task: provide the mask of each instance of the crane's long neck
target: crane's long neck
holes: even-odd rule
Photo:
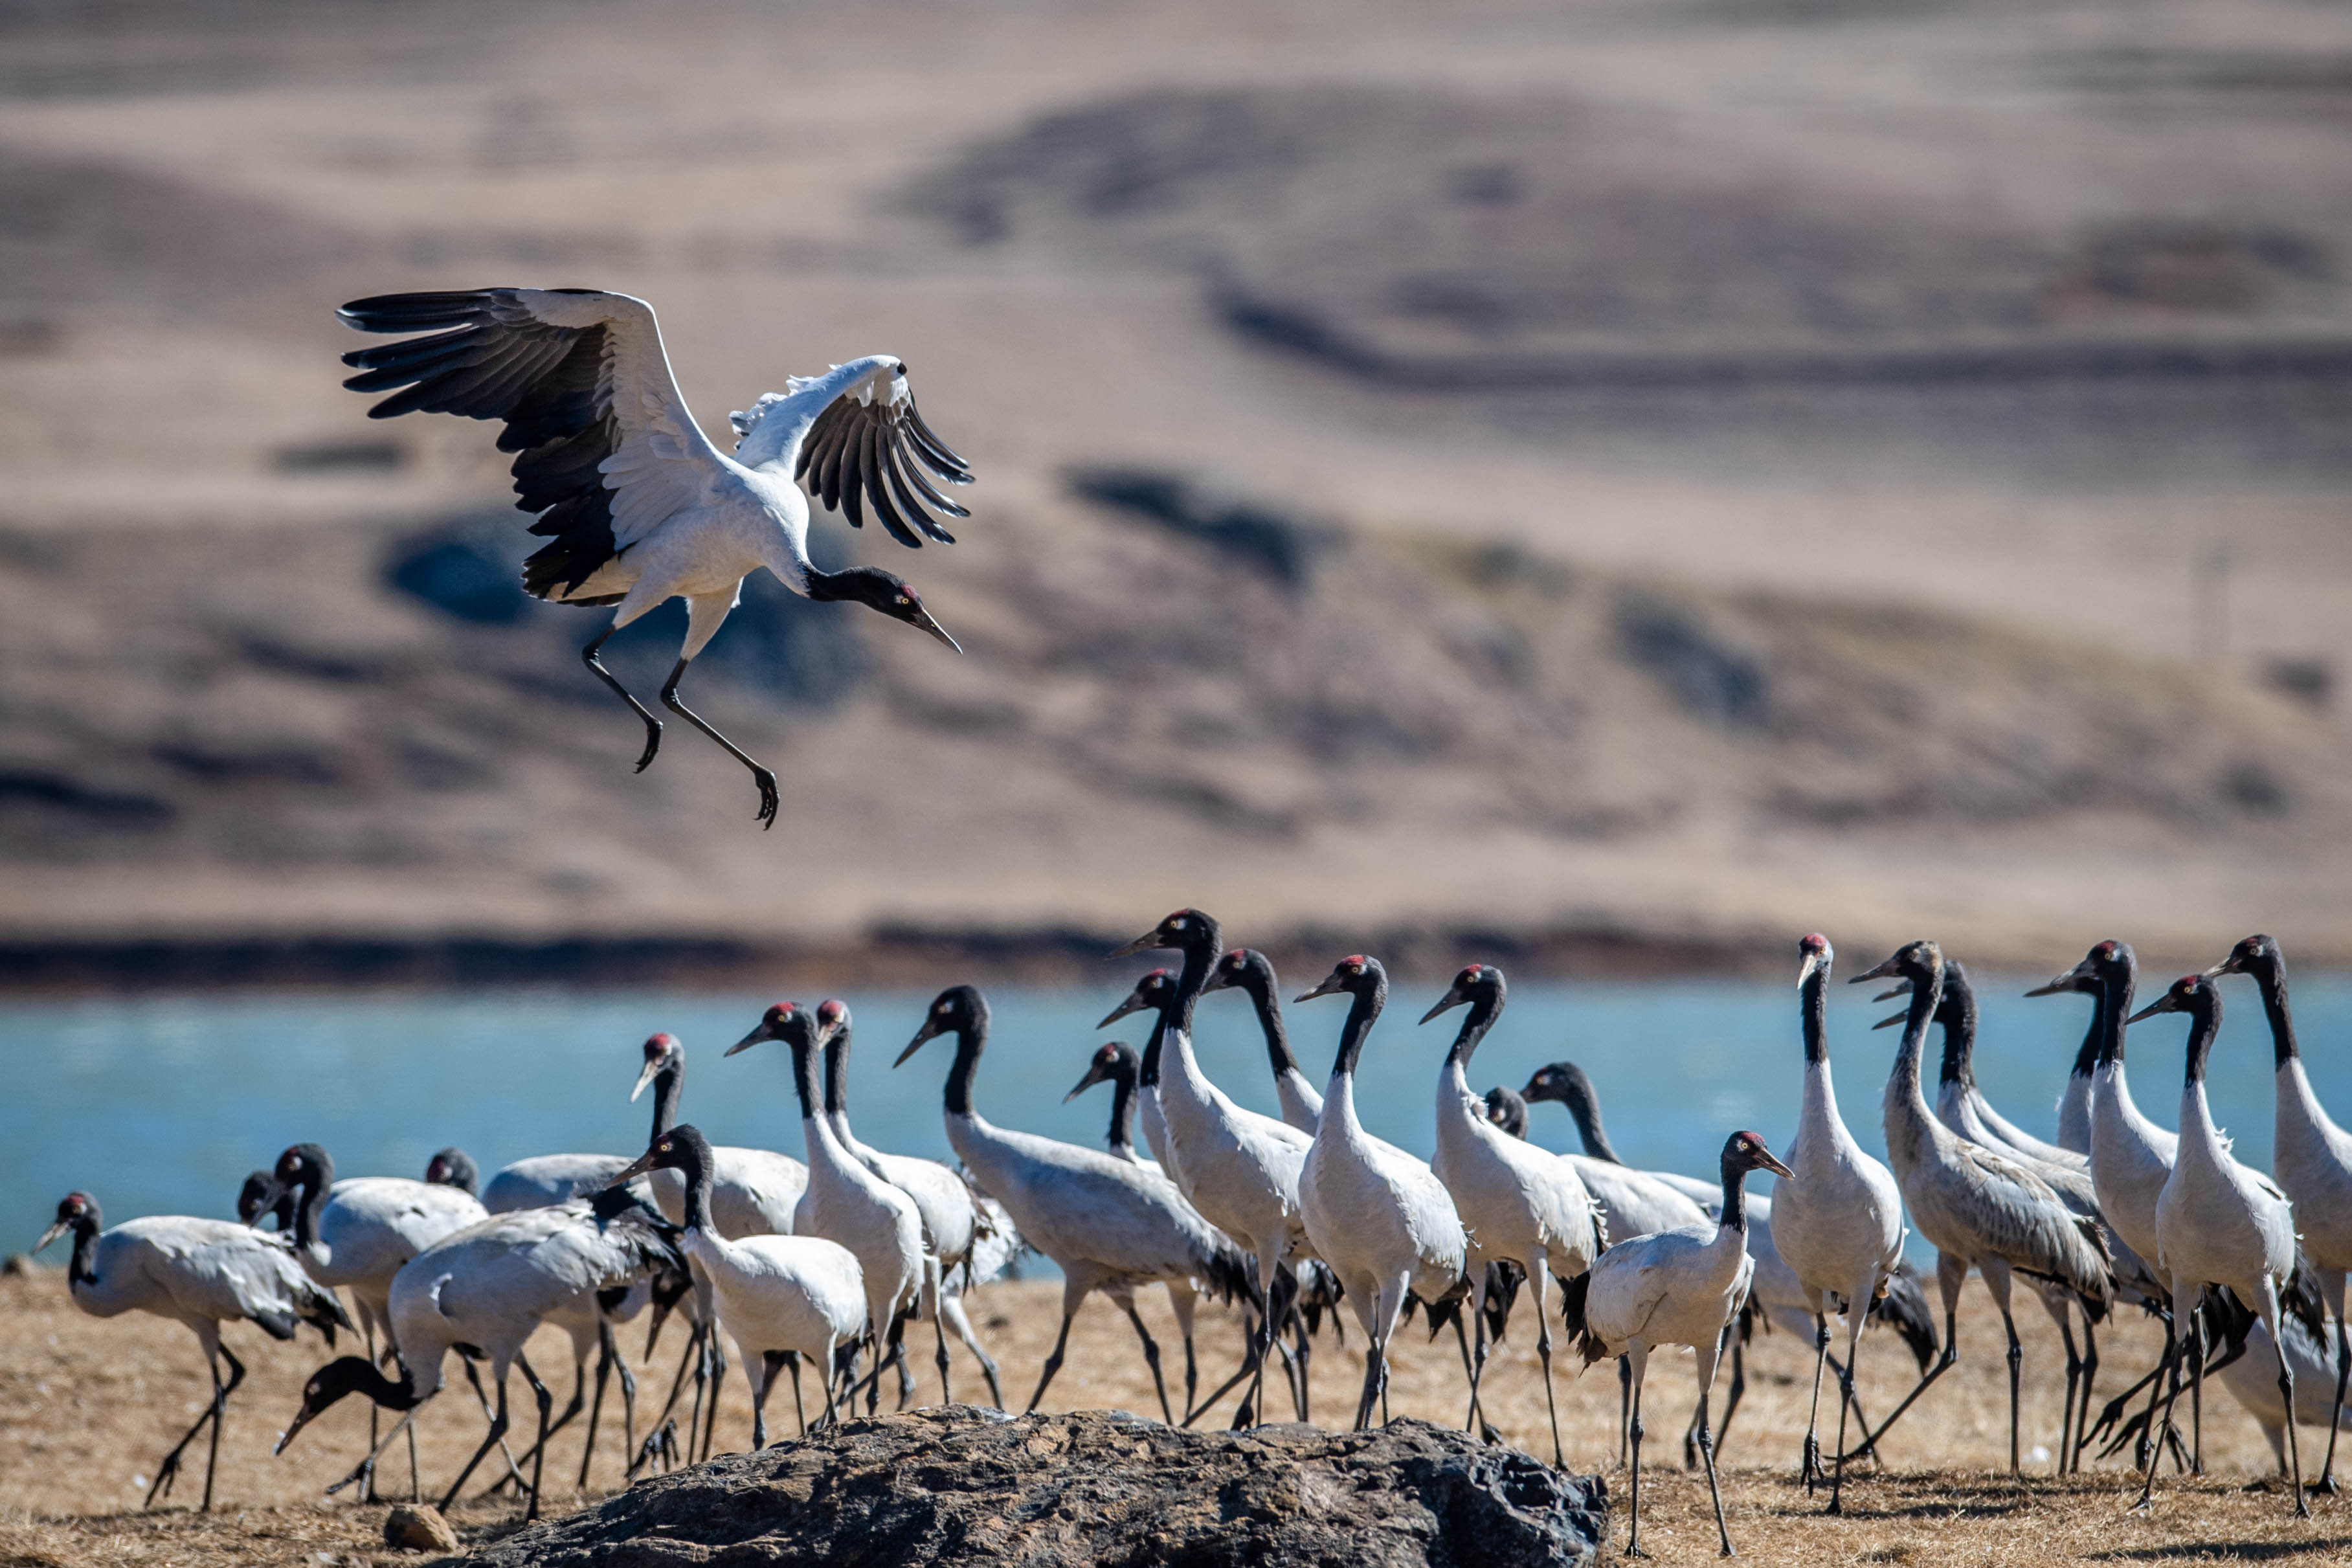
[[[820,1075],[819,1051],[811,1038],[798,1035],[790,1041],[793,1058],[795,1086],[803,1114],[804,1138],[811,1164],[825,1160],[837,1166],[849,1164],[852,1159],[843,1147],[825,1114]]]
[[[1937,1008],[1945,1039],[1941,1082],[1957,1084],[1965,1089],[1974,1090],[1973,1053],[1978,1033],[1979,1013],[1972,988],[1962,977],[1948,968],[1944,998]]]
[[[683,1061],[680,1056],[674,1052],[655,1079],[651,1129],[648,1143],[657,1141],[676,1125],[682,1084]]]
[[[1271,984],[1264,978],[1254,974],[1245,987],[1250,996],[1266,1043],[1272,1069],[1276,1078],[1300,1071],[1298,1061],[1287,1038],[1286,1025]]]
[[[1925,1038],[1928,1025],[1941,1001],[1942,973],[1939,966],[1925,980],[1915,977],[1906,1025],[1887,1085],[1885,1107],[1885,1132],[1890,1147],[1915,1148],[1917,1132],[1937,1123],[1921,1087],[1921,1069]],[[1897,1129],[1906,1125],[1910,1136],[1898,1141]]]
[[[1140,1060],[1139,1082],[1145,1088],[1156,1089],[1160,1080],[1163,1046],[1175,1016],[1173,994],[1157,1011],[1157,1021],[1151,1030]]]
[[[299,1184],[300,1192],[294,1216],[294,1247],[298,1252],[316,1253],[320,1251],[319,1241],[319,1217],[333,1183],[333,1163],[323,1149],[312,1151],[306,1173]]]
[[[2300,1056],[2289,1006],[2287,984],[2282,959],[2271,958],[2251,970],[2258,986],[2274,1047],[2274,1068],[2283,1068]]]
[[[956,1051],[946,1079],[944,1093],[944,1110],[949,1116],[970,1117],[974,1114],[971,1090],[978,1065],[986,1043],[987,1026],[983,1019],[961,1023],[956,1029]]]
[[[2220,1026],[2221,1009],[2217,996],[2209,985],[2202,989],[2196,1003],[2190,1008],[2192,1025],[2187,1045],[2184,1086],[2186,1090],[2201,1090],[2207,1074],[2208,1059]]]
[[[2100,1038],[2097,1053],[2098,1061],[2121,1064],[2125,1058],[2126,1026],[2135,988],[2133,974],[2117,964],[2103,976],[2095,1028]]]
[[[1826,1066],[1829,1061],[1825,1019],[1828,965],[1826,962],[1816,964],[1807,972],[1801,985],[1801,1014],[1805,1063],[1810,1067]]]
[[[1385,1003],[1385,984],[1374,984],[1353,993],[1352,1004],[1342,1030],[1330,1080],[1333,1093],[1350,1089],[1363,1046]]]
[[[1576,1083],[1563,1101],[1577,1124],[1580,1142],[1587,1157],[1615,1164],[1624,1163],[1608,1137],[1597,1102],[1588,1084]]]
[[[1107,1144],[1113,1152],[1132,1152],[1136,1110],[1137,1076],[1133,1071],[1127,1070],[1123,1067],[1111,1077],[1113,1091]]]
[[[2095,1003],[2094,1011],[2084,1039],[2075,1058],[2070,1076],[2076,1079],[2089,1079],[2101,1059],[2106,1038],[2105,1023],[2108,1005],[2104,986],[2094,994]]]
[[[719,1233],[712,1217],[713,1173],[704,1150],[681,1142],[682,1163],[679,1167],[686,1187],[686,1223],[688,1229],[698,1229],[714,1238]]]
[[[1502,1007],[1502,1001],[1492,991],[1483,991],[1473,999],[1446,1058],[1447,1067],[1466,1080],[1466,1068],[1475,1051],[1498,1017]]]
[[[1184,955],[1170,1012],[1171,1021],[1189,1037],[1193,1026],[1195,1009],[1218,952],[1218,933],[1212,928],[1204,939],[1197,936],[1184,947]]]
[[[824,1100],[825,1115],[839,1139],[846,1145],[856,1147],[846,1111],[846,1071],[851,1042],[850,1026],[844,1024],[831,1037],[824,1048]]]
[[[96,1285],[98,1280],[94,1267],[95,1244],[102,1227],[97,1216],[85,1214],[73,1222],[74,1241],[68,1265],[68,1284]]]
[[[1723,1198],[1719,1219],[1719,1229],[1735,1232],[1744,1239],[1748,1226],[1745,1182],[1748,1167],[1727,1150],[1720,1165]]]

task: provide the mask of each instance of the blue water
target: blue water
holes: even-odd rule
[[[802,1151],[786,1051],[773,1044],[721,1060],[771,998],[749,994],[516,991],[122,998],[0,1003],[0,1058],[10,1076],[0,1100],[0,1251],[29,1246],[68,1189],[89,1189],[112,1219],[164,1212],[228,1215],[243,1175],[296,1140],[324,1143],[343,1173],[420,1174],[432,1151],[454,1142],[489,1172],[522,1155],[565,1151],[641,1152],[649,1128],[649,1101],[628,1102],[646,1035],[667,1028],[688,1047],[681,1114],[718,1141]],[[1473,1064],[1473,1084],[1523,1084],[1534,1067],[1565,1057],[1597,1080],[1613,1142],[1632,1163],[1707,1174],[1727,1132],[1748,1127],[1780,1146],[1794,1129],[1801,1059],[1792,984],[1687,981],[1654,984],[1522,984]],[[993,989],[994,1028],[975,1095],[982,1112],[1002,1124],[1093,1144],[1103,1135],[1109,1090],[1060,1102],[1103,1038],[1140,1042],[1139,1017],[1099,1032],[1091,1026],[1126,990],[1115,978],[1088,990]],[[917,1027],[928,994],[857,994],[850,1104],[862,1138],[893,1151],[946,1157],[940,1094],[951,1044],[936,1040],[895,1073],[889,1063]],[[2091,1010],[2088,998],[2021,999],[2025,981],[1983,976],[1979,1077],[1998,1109],[2043,1136]],[[1434,1076],[1459,1015],[1413,1026],[1441,986],[1403,986],[1365,1051],[1358,1094],[1371,1130],[1424,1155],[1432,1146]],[[2270,1045],[2251,984],[2232,979],[2210,1085],[2216,1113],[2250,1163],[2268,1165],[2273,1100]],[[1866,1028],[1889,1009],[1840,985],[1831,1011],[1832,1054],[1849,1126],[1879,1151],[1879,1098],[1896,1033]],[[2323,1100],[2352,1121],[2352,975],[2300,977],[2294,996],[2308,1070]],[[1206,1070],[1242,1103],[1276,1111],[1264,1051],[1246,1000],[1221,993],[1202,1005],[1198,1042]],[[2160,1122],[2174,1121],[2186,1021],[2168,1016],[2135,1027],[2129,1046],[2137,1099]],[[1294,1039],[1313,1078],[1325,1070],[1345,1006],[1328,999],[1289,1009]],[[1562,1108],[1534,1107],[1533,1136],[1555,1149],[1576,1146]]]

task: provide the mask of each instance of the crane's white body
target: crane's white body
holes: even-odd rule
[[[593,1153],[559,1153],[524,1158],[499,1170],[484,1185],[480,1201],[486,1213],[495,1215],[557,1205],[593,1196],[631,1162],[625,1156]]]
[[[1708,1220],[1710,1210],[1684,1191],[1679,1182],[1659,1173],[1637,1170],[1616,1163],[1582,1154],[1566,1153],[1552,1157],[1576,1176],[1602,1218],[1609,1240],[1670,1230]],[[1714,1198],[1719,1203],[1719,1189]]]
[[[2294,1210],[2285,1194],[2269,1178],[2233,1159],[2228,1141],[2213,1122],[2202,1079],[2188,1083],[2181,1097],[2178,1157],[2158,1201],[2156,1263],[2170,1277],[2181,1323],[2202,1285],[2222,1284],[2256,1309],[2276,1337],[2279,1288],[2294,1274],[2296,1243]]]
[[[1258,1289],[1269,1289],[1279,1265],[1311,1249],[1301,1198],[1302,1173],[1313,1139],[1288,1124],[1241,1108],[1206,1078],[1197,1063],[1189,1032],[1172,1022],[1165,1027],[1158,1095],[1145,1097],[1143,1115],[1149,1139],[1149,1111],[1156,1104],[1162,1123],[1163,1143],[1155,1152],[1196,1211],[1258,1260]]]
[[[755,1236],[793,1234],[793,1213],[808,1184],[808,1167],[802,1162],[777,1152],[743,1146],[714,1146],[712,1215],[719,1236],[731,1240]],[[660,1169],[646,1175],[653,1202],[670,1224],[685,1224],[685,1191],[683,1180],[675,1170]]]
[[[871,1333],[877,1353],[901,1306],[920,1290],[926,1274],[921,1213],[912,1198],[866,1168],[841,1143],[824,1114],[804,1114],[802,1122],[807,1149],[809,1179],[794,1212],[793,1233],[834,1240],[856,1256],[861,1269]]]
[[[1285,1123],[1312,1137],[1318,1129],[1324,1103],[1323,1097],[1296,1067],[1277,1070],[1275,1076],[1276,1093]]]
[[[681,1247],[709,1286],[718,1324],[735,1341],[755,1403],[762,1401],[768,1375],[762,1352],[786,1350],[804,1356],[822,1371],[833,1367],[836,1347],[857,1339],[869,1310],[856,1257],[840,1244],[814,1236],[761,1235],[735,1239],[691,1226],[685,1232]]]
[[[1430,1166],[1365,1133],[1355,1110],[1352,1072],[1336,1071],[1327,1086],[1319,1125],[1308,1147],[1298,1182],[1300,1209],[1314,1252],[1340,1281],[1351,1309],[1378,1352],[1388,1344],[1408,1293],[1428,1303],[1444,1299],[1463,1278],[1468,1264],[1468,1237],[1449,1192]]]
[[[1768,1226],[1774,1254],[1792,1275],[1809,1313],[1824,1315],[1842,1305],[1848,1313],[1849,1365],[1870,1301],[1899,1266],[1905,1235],[1901,1193],[1892,1172],[1854,1141],[1838,1109],[1831,1067],[1827,1059],[1806,1065],[1798,1129],[1783,1160],[1797,1175],[1794,1182],[1775,1177]]]
[[[2089,1170],[2101,1211],[2125,1244],[2142,1258],[2154,1258],[2158,1251],[2157,1219],[2158,1199],[2178,1159],[2179,1137],[2150,1121],[2137,1108],[2129,1089],[2124,1060],[2119,1058],[2095,1065],[2090,1116]]]
[[[242,1319],[257,1321],[279,1339],[291,1339],[302,1300],[315,1291],[313,1284],[286,1245],[241,1223],[194,1216],[163,1215],[131,1219],[104,1230],[94,1240],[90,1259],[91,1279],[71,1279],[68,1290],[77,1307],[93,1317],[109,1318],[134,1310],[179,1321],[194,1332],[210,1360],[219,1349],[218,1324]]]
[[[1459,1225],[1467,1234],[1474,1300],[1482,1300],[1486,1263],[1507,1258],[1527,1268],[1545,1339],[1549,1339],[1546,1272],[1570,1279],[1590,1268],[1600,1245],[1596,1205],[1574,1165],[1496,1127],[1486,1117],[1484,1099],[1471,1090],[1463,1063],[1450,1057],[1440,1069],[1435,1097],[1436,1139],[1430,1168],[1451,1199]]]
[[[1710,1386],[1723,1331],[1736,1318],[1747,1297],[1754,1265],[1737,1229],[1718,1223],[1706,1223],[1614,1242],[1594,1265],[1586,1304],[1586,1326],[1611,1355],[1633,1355],[1637,1382],[1647,1352],[1662,1345],[1687,1345],[1699,1353],[1702,1393]]]
[[[2340,1325],[2346,1308],[2346,1274],[2352,1269],[2352,1137],[2334,1122],[2314,1094],[2299,1053],[2275,1067],[2273,1176],[2293,1204],[2305,1253],[2320,1274],[2329,1310]]]
[[[470,1194],[454,1187],[398,1177],[354,1177],[334,1181],[316,1217],[317,1233],[309,1247],[296,1249],[299,1260],[313,1280],[329,1289],[349,1289],[365,1328],[391,1332],[389,1298],[394,1279],[407,1262],[445,1237],[488,1217],[484,1206]]]

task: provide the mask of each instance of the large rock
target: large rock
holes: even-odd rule
[[[1054,1568],[1066,1564],[1442,1564],[1477,1568],[1591,1563],[1608,1528],[1605,1483],[1561,1474],[1528,1457],[1415,1420],[1361,1435],[1282,1425],[1238,1434],[1193,1434],[1106,1412],[1017,1418],[959,1407],[845,1424],[837,1431],[641,1482],[596,1509],[521,1531],[469,1561],[485,1568],[667,1568],[686,1564],[888,1565],[1013,1563]]]

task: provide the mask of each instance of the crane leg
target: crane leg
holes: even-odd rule
[[[2172,1417],[2179,1392],[2184,1335],[2201,1332],[2195,1312],[2195,1296],[2186,1286],[2175,1280],[2173,1313],[2167,1321],[2168,1333],[2165,1355],[2159,1368],[2165,1390],[2160,1426],[2151,1420],[2142,1492],[2134,1506],[2136,1511],[2147,1510],[2152,1504],[2153,1481],[2163,1457],[2166,1437],[2172,1432]]]
[[[1957,1360],[1957,1306],[1969,1267],[1966,1259],[1939,1254],[1938,1286],[1946,1313],[1946,1327],[1942,1350],[1938,1359],[1891,1414],[1850,1453],[1841,1453],[1841,1462],[1874,1453],[1878,1441],[1908,1409]]]
[[[1727,1438],[1728,1431],[1744,1395],[1746,1382],[1744,1367],[1744,1343],[1732,1336],[1736,1331],[1727,1327],[1726,1333],[1729,1340],[1733,1375],[1720,1425],[1713,1434],[1718,1450],[1722,1441]]]
[[[1630,1351],[1622,1360],[1627,1369],[1629,1412],[1627,1426],[1630,1437],[1631,1523],[1625,1555],[1630,1559],[1641,1559],[1649,1556],[1639,1545],[1639,1530],[1641,1519],[1641,1452],[1643,1430],[1641,1414],[1641,1395],[1647,1354],[1642,1353],[1643,1366],[1633,1366],[1633,1352]]]
[[[2336,1293],[2339,1299],[2336,1305],[2338,1352],[2336,1364],[2337,1375],[2334,1401],[2331,1408],[2330,1433],[2322,1475],[2313,1485],[2312,1490],[2332,1495],[2336,1489],[2333,1474],[2333,1464],[2336,1445],[2336,1432],[2346,1400],[2347,1381],[2352,1381],[2352,1337],[2347,1337],[2347,1328],[2343,1319],[2342,1276],[2338,1274]]]
[[[539,1444],[520,1456],[523,1460],[535,1460],[545,1438],[561,1430],[587,1405],[587,1379],[586,1363],[584,1360],[575,1363],[575,1386],[573,1395],[562,1413],[549,1425]],[[484,1497],[493,1495],[509,1484],[520,1484],[518,1476],[503,1477],[485,1491]],[[598,1394],[601,1399],[602,1385],[600,1377]]]
[[[746,1359],[745,1367],[747,1381],[751,1384],[753,1421],[752,1452],[757,1453],[767,1447],[764,1406],[768,1392],[785,1356],[793,1352],[779,1351],[766,1351]]]
[[[446,1514],[450,1509],[463,1486],[493,1446],[502,1443],[509,1426],[507,1380],[502,1376],[499,1383],[499,1393],[495,1412],[486,1436],[455,1479],[438,1505],[440,1511]]]
[[[1034,1412],[1063,1363],[1068,1332],[1075,1314],[1066,1309],[1065,1314],[1055,1345],[1044,1364],[1040,1382],[1024,1414]]]
[[[608,1375],[615,1355],[614,1333],[609,1321],[599,1318],[599,1359],[593,1396],[590,1407],[583,1456],[576,1489],[584,1490],[587,1486]]]
[[[684,705],[676,695],[691,659],[680,658],[661,690],[660,699],[665,707],[688,721],[751,771],[760,793],[761,807],[755,817],[764,828],[772,826],[781,804],[775,774],[739,748],[722,733]]]
[[[708,1334],[710,1370],[709,1373],[708,1407],[701,1445],[701,1458],[707,1460],[710,1456],[726,1370],[728,1364],[720,1337],[714,1325]]]
[[[2203,1472],[2201,1450],[2201,1384],[2206,1360],[2205,1335],[2200,1331],[2189,1347],[2190,1360],[2191,1444],[2190,1474],[2202,1476]]]
[[[1150,1371],[1163,1415],[1163,1422],[1172,1426],[1174,1422],[1162,1372],[1160,1349],[1137,1310],[1131,1297],[1121,1303],[1141,1342],[1144,1357]]]
[[[2050,1304],[2050,1311],[2059,1329],[2066,1356],[2066,1379],[2063,1406],[2061,1440],[2053,1474],[2064,1475],[2073,1440],[2073,1419],[2077,1394],[2080,1389],[2082,1363],[2073,1331],[2073,1312],[2071,1307],[2063,1300]]]
[[[583,647],[582,657],[586,668],[604,684],[625,702],[645,725],[646,733],[645,748],[635,765],[635,772],[643,772],[654,759],[658,750],[664,726],[600,661],[601,646],[618,629],[618,626],[609,626]]]
[[[1618,1363],[1621,1396],[1620,1443],[1619,1462],[1622,1468],[1628,1462],[1628,1443],[1630,1428],[1633,1380],[1630,1363],[1626,1357],[1619,1356]]]
[[[1469,1337],[1475,1338],[1475,1355],[1465,1347],[1465,1359],[1468,1387],[1468,1404],[1463,1430],[1469,1432],[1478,1430],[1480,1382],[1487,1353],[1483,1307],[1484,1294],[1483,1272],[1472,1288],[1468,1310],[1475,1321],[1475,1329]],[[1455,1324],[1457,1336],[1463,1335],[1460,1316],[1456,1316]]]
[[[942,1295],[940,1308],[959,1338],[980,1363],[990,1391],[992,1404],[1000,1409],[1004,1408],[998,1364],[980,1342],[960,1295]]]
[[[373,1313],[363,1308],[359,1315],[369,1363],[373,1367],[381,1365],[375,1348]],[[372,1457],[367,1465],[361,1502],[373,1504],[380,1500],[374,1487],[374,1467]],[[380,1408],[371,1401],[369,1451],[373,1457],[379,1441],[379,1426]]]
[[[933,1277],[927,1288],[936,1339],[936,1363],[941,1382],[943,1405],[951,1405],[953,1401],[950,1382],[950,1355],[947,1341],[947,1325],[943,1310],[944,1291],[935,1258],[931,1263]]]
[[[1801,1478],[1810,1497],[1812,1492],[1821,1468],[1818,1438],[1818,1399],[1831,1338],[1825,1314],[1816,1311],[1817,1359],[1809,1407],[1809,1422],[1801,1457]]]
[[[782,1363],[790,1373],[793,1386],[797,1427],[800,1436],[805,1437],[808,1430],[800,1376],[800,1354],[796,1352],[779,1352]]]
[[[152,1507],[158,1496],[169,1497],[179,1470],[181,1456],[198,1433],[209,1429],[211,1436],[205,1496],[201,1510],[209,1510],[212,1492],[212,1462],[216,1459],[219,1426],[228,1394],[242,1382],[245,1369],[226,1345],[218,1344],[217,1332],[206,1344],[207,1363],[215,1394],[196,1420],[160,1464],[142,1507]],[[226,1358],[231,1368],[231,1377],[224,1385],[216,1358]]]
[[[1548,1314],[1549,1263],[1547,1257],[1530,1259],[1529,1270],[1538,1331],[1538,1352],[1543,1373],[1548,1410],[1555,1452],[1555,1468],[1564,1468],[1564,1454],[1559,1436],[1556,1401],[1551,1371],[1551,1340]]]
[[[2022,1352],[2011,1315],[2004,1310],[2003,1318],[2008,1344],[2006,1354],[2010,1388],[2010,1455],[2012,1478],[2021,1476],[2019,1444],[2019,1405]]]
[[[1718,1358],[1701,1352],[1698,1368],[1700,1389],[1699,1407],[1702,1412],[1696,1436],[1697,1447],[1707,1479],[1720,1543],[1720,1555],[1727,1557],[1737,1556],[1729,1537],[1720,1498],[1715,1462],[1715,1443],[1705,1414]]]
[[[2080,1404],[2074,1425],[2074,1447],[2066,1467],[2070,1472],[2079,1473],[2082,1451],[2087,1440],[2085,1429],[2089,1421],[2095,1377],[2100,1363],[2095,1326],[2085,1313],[2084,1326],[2084,1351]]]
[[[547,1441],[551,1431],[550,1417],[553,1404],[551,1394],[523,1355],[517,1353],[516,1363],[532,1390],[538,1415],[538,1436],[530,1498],[525,1516],[526,1522],[535,1521],[539,1515]]]

